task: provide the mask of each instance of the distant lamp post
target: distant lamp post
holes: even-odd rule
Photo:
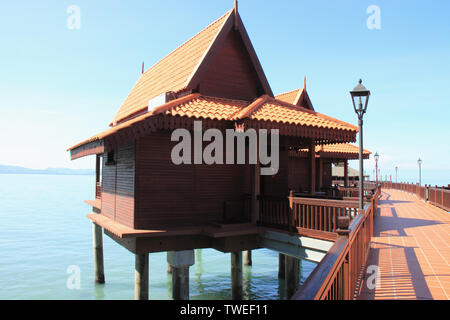
[[[374,155],[376,171],[378,173],[378,165],[379,155],[376,151],[376,154]],[[378,174],[376,176],[376,184],[378,187]]]
[[[370,95],[370,91],[365,88],[362,84],[362,80],[360,78],[358,85],[350,92],[355,113],[356,113],[358,117],[359,131],[359,190],[359,207],[361,210],[364,209],[364,181],[363,158],[363,117],[366,112]]]
[[[396,183],[398,183],[398,166],[395,167],[396,175]]]
[[[423,161],[419,158],[418,160],[419,170],[419,186],[421,186],[421,166]]]

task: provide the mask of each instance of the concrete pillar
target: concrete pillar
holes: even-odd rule
[[[231,274],[232,296],[232,300],[242,300],[242,290],[243,286],[242,285],[243,281],[242,274],[242,251],[237,251],[239,252],[232,252],[231,255]]]
[[[148,294],[149,272],[149,254],[148,253],[144,254],[135,254],[135,300],[148,300],[149,295]]]
[[[285,255],[281,253],[279,253],[279,263],[278,278],[283,279],[285,278]]]
[[[286,255],[285,264],[285,296],[286,300],[289,300],[293,295],[296,291],[298,287],[299,277],[299,260],[293,257],[287,256]]]
[[[244,251],[244,266],[252,266],[252,251],[250,250],[246,250],[248,251]]]
[[[103,248],[102,233],[102,229],[98,224],[93,223],[92,230],[93,234],[94,268],[94,279],[95,283],[100,284],[105,283],[104,271]]]
[[[194,250],[187,250],[185,251],[172,251],[167,253],[167,261],[172,270],[172,296],[174,300],[189,300],[189,267],[195,264]]]

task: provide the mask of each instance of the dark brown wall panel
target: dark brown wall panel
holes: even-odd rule
[[[122,146],[115,151],[115,156],[116,164],[106,166],[107,157],[106,153],[103,157],[102,192],[102,214],[120,223],[130,227],[134,227],[134,190],[135,182],[134,178],[135,172],[135,148],[134,144],[130,144]]]
[[[200,83],[200,93],[211,96],[247,100],[251,100],[263,94],[263,90],[245,47],[240,37],[236,31],[231,31],[224,42],[223,46],[219,48],[212,60]]]
[[[297,158],[293,157],[289,159],[289,189],[299,192],[309,190],[309,159],[305,158]]]
[[[279,170],[277,174],[273,176],[261,176],[261,180],[262,184],[261,189],[261,194],[265,195],[274,196],[288,196],[289,192],[289,169],[288,152],[286,148],[282,148],[279,152]]]
[[[248,178],[249,166],[225,165],[174,165],[171,160],[171,151],[176,142],[170,142],[170,133],[156,133],[137,141],[136,194],[136,213],[135,228],[153,228],[169,226],[190,226],[220,221],[223,214],[224,202],[238,200],[249,191]]]

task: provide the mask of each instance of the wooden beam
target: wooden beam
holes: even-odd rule
[[[315,194],[316,190],[316,160],[315,143],[314,139],[311,139],[311,142],[309,146],[309,152],[310,172],[310,181],[309,185],[310,191],[311,194]]]

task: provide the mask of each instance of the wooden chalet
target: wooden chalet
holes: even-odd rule
[[[184,252],[198,248],[214,248],[223,252],[232,252],[233,265],[242,263],[240,252],[263,247],[260,237],[261,227],[266,225],[261,217],[265,199],[276,197],[287,200],[290,190],[307,191],[312,194],[324,187],[331,186],[331,162],[346,158],[345,144],[356,141],[357,127],[315,111],[305,89],[275,97],[237,10],[236,6],[142,74],[110,123],[110,128],[70,148],[72,160],[91,155],[96,156],[96,173],[95,200],[88,201],[95,211],[87,216],[94,224],[94,240],[96,251],[96,282],[104,282],[101,237],[102,230],[117,242],[136,254],[136,297],[146,299],[148,294],[148,254],[152,252]],[[280,169],[275,176],[259,176],[259,165],[244,164],[226,165],[213,164],[174,165],[171,160],[171,150],[178,142],[171,142],[171,133],[179,127],[192,131],[195,120],[202,120],[203,129],[216,128],[222,131],[235,128],[280,129]],[[233,297],[239,297],[239,267],[234,268]],[[193,263],[177,264],[173,255],[171,265],[181,268]],[[174,297],[184,297],[178,290]]]

